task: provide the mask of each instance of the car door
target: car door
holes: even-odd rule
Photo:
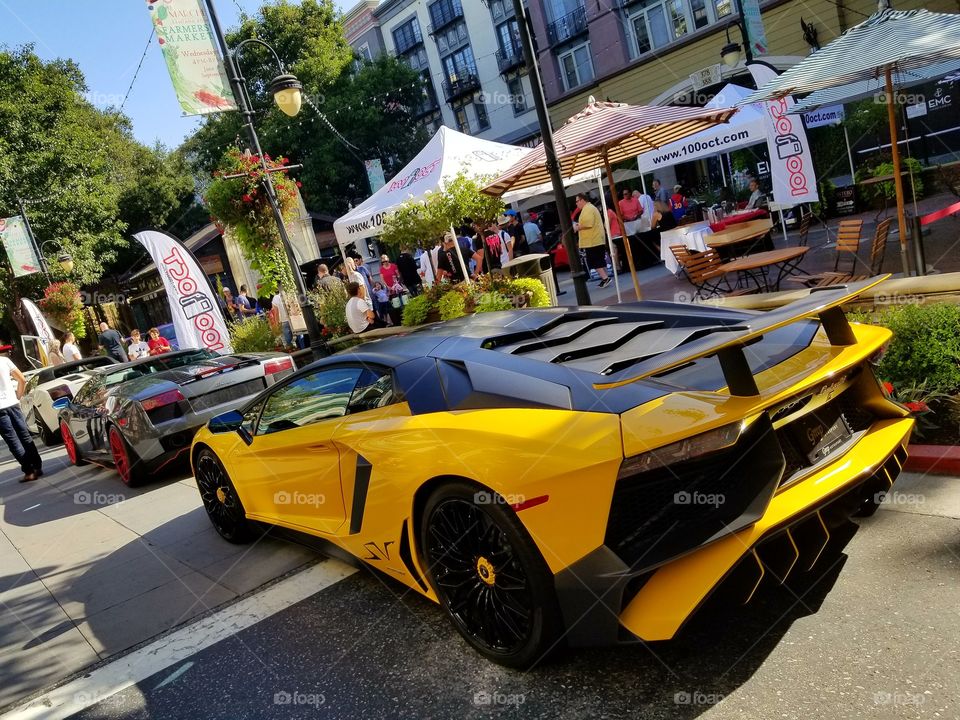
[[[362,371],[359,367],[333,366],[303,375],[281,385],[265,399],[248,446],[241,445],[239,451],[230,458],[230,471],[239,487],[248,515],[269,522],[321,533],[334,533],[345,521],[345,511],[340,482],[340,458],[335,436],[349,405],[350,399]]]
[[[69,428],[79,451],[84,457],[95,458],[109,456],[109,447],[106,438],[106,422],[108,390],[102,376],[97,375],[92,378],[81,388],[68,407]]]
[[[35,374],[29,378],[25,387],[24,393],[20,399],[20,407],[26,423],[27,427],[32,431],[37,428],[36,419],[35,396],[36,389],[39,383],[39,375]]]

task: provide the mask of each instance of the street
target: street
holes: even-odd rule
[[[67,467],[62,450],[47,451],[48,475],[31,485],[21,485],[9,459],[2,465],[3,625],[2,667],[5,705],[34,694],[28,704],[9,708],[6,717],[151,718],[184,717],[238,718],[381,717],[905,718],[956,717],[960,706],[960,622],[960,484],[956,478],[904,474],[876,516],[865,519],[844,549],[837,548],[815,577],[802,577],[787,587],[764,586],[749,608],[710,604],[671,642],[565,652],[529,674],[486,663],[463,642],[437,607],[386,578],[271,537],[251,546],[229,546],[210,531],[191,481],[181,471],[139,490],[128,490],[107,470]]]

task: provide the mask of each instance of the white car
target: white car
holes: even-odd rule
[[[113,358],[106,356],[94,356],[84,359],[55,366],[45,367],[25,373],[27,384],[23,395],[20,400],[20,406],[26,421],[27,427],[33,432],[40,435],[47,446],[58,444],[61,440],[59,428],[58,411],[53,408],[53,403],[60,398],[72,399],[75,392],[88,380],[95,369],[118,363]]]

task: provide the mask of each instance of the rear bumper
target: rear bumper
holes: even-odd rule
[[[846,452],[832,463],[777,491],[759,519],[747,527],[706,544],[645,574],[634,573],[605,545],[558,574],[555,581],[571,645],[604,645],[623,640],[625,634],[647,641],[669,640],[739,564],[753,564],[757,584],[764,574],[764,547],[779,543],[796,550],[785,564],[766,573],[782,581],[796,568],[812,568],[829,538],[829,525],[854,513],[863,502],[891,486],[902,469],[913,422],[910,417],[878,421]]]

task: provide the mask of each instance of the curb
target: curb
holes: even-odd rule
[[[960,446],[946,445],[931,445],[909,444],[908,449],[908,458],[903,470],[921,472],[940,475],[960,475]]]

